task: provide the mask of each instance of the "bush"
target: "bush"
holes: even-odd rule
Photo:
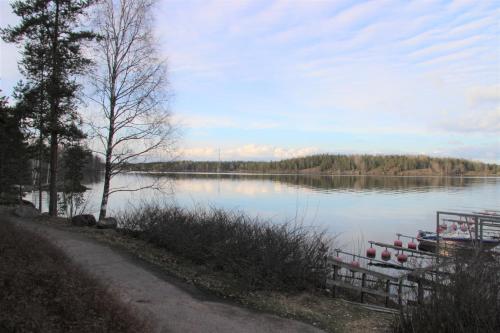
[[[43,238],[25,230],[21,230],[9,223],[0,220],[0,332],[147,332],[145,324],[137,320],[126,306],[120,303],[114,295],[109,292],[94,279],[73,265],[62,252]]]
[[[241,213],[230,212],[218,209],[188,211],[178,207],[170,206],[164,207],[148,204],[122,216],[119,220],[120,230],[166,249],[199,264],[207,265],[214,269],[230,273],[235,277],[243,290],[303,290],[321,285],[326,279],[325,260],[329,250],[330,239],[326,238],[324,232],[316,232],[295,224],[274,224],[253,219]]]
[[[459,252],[454,256],[452,264],[448,268],[448,278],[438,284],[434,285],[431,291],[421,304],[414,307],[409,307],[402,312],[396,327],[395,332],[436,332],[473,333],[500,332],[500,259],[498,254],[484,253],[476,253],[469,250]]]

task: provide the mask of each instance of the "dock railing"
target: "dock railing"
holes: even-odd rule
[[[496,214],[490,214],[482,212],[469,213],[442,211],[436,211],[436,231],[437,235],[436,240],[436,253],[442,253],[447,251],[447,246],[443,242],[441,238],[444,232],[442,226],[448,226],[450,223],[463,227],[466,232],[468,232],[471,239],[471,245],[477,250],[481,251],[484,247],[485,241],[490,240],[494,237],[500,238],[500,215]]]
[[[442,284],[449,280],[451,257],[453,253],[440,240],[440,233],[444,227],[443,224],[455,224],[459,226],[466,226],[470,233],[472,249],[479,251],[486,250],[483,246],[487,240],[498,238],[500,241],[500,216],[495,214],[473,213],[463,213],[438,211],[436,215],[436,252],[430,252],[393,245],[381,242],[369,241],[370,246],[393,249],[401,253],[405,252],[413,258],[423,258],[427,265],[415,266],[394,262],[388,262],[353,254],[336,249],[337,257],[328,257],[326,261],[327,277],[325,285],[330,290],[332,297],[338,297],[341,289],[350,291],[362,303],[375,300],[375,304],[380,304],[382,299],[386,307],[399,307],[416,303],[422,303],[437,284]],[[345,255],[344,258],[353,258],[352,262],[344,261],[339,257],[339,253]],[[397,234],[398,238],[410,238],[413,242],[414,237]],[[377,269],[368,268],[375,265]]]

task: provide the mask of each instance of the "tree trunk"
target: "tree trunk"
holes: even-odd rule
[[[99,219],[100,220],[104,219],[106,216],[107,206],[109,195],[110,184],[111,172],[111,165],[110,160],[111,154],[106,153],[106,158],[105,171],[104,180],[103,193],[101,202],[101,206],[100,210]]]
[[[43,161],[43,143],[42,126],[40,126],[39,140],[38,163],[38,177],[37,181],[38,189],[38,197],[39,211],[42,212],[42,207],[43,209],[42,202],[42,175],[43,167],[42,169]]]
[[[100,210],[99,219],[100,220],[104,219],[106,216],[107,205],[109,196],[110,185],[112,168],[111,161],[113,151],[113,147],[114,125],[113,118],[111,118],[108,137],[106,150],[105,165],[105,170],[103,191]],[[113,97],[111,100],[111,111],[114,115],[114,109],[115,105]]]
[[[58,151],[58,145],[57,132],[53,130],[51,134],[50,151],[50,174],[49,197],[49,216],[57,216],[57,173]]]
[[[59,91],[55,91],[62,88],[57,86],[59,79],[58,47],[59,29],[59,1],[56,0],[55,19],[54,30],[52,38],[52,86],[50,90],[50,124],[51,128],[50,153],[50,174],[49,197],[49,216],[57,216],[57,177],[58,145],[58,125]]]

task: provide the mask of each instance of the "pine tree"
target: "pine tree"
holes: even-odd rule
[[[23,45],[23,57],[20,63],[23,75],[44,93],[40,97],[46,99],[48,107],[46,111],[47,130],[50,138],[50,155],[49,214],[57,216],[57,181],[58,147],[60,140],[60,136],[75,133],[75,121],[79,118],[76,112],[77,94],[79,87],[76,81],[76,75],[81,74],[92,62],[82,55],[82,42],[94,39],[94,34],[79,27],[80,20],[87,9],[94,1],[88,0],[19,0],[12,3],[13,12],[21,18],[21,22],[16,26],[7,28],[2,30],[2,36],[5,41]]]
[[[28,148],[26,141],[26,133],[23,126],[21,113],[14,108],[9,106],[5,97],[0,96],[0,198],[8,202],[20,194],[19,200],[22,198],[22,194],[16,189],[16,185],[22,186],[28,184],[30,180]]]

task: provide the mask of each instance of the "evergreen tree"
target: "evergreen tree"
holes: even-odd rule
[[[86,10],[93,2],[92,0],[19,0],[12,3],[13,12],[21,18],[21,22],[16,26],[7,28],[2,30],[2,36],[5,41],[23,45],[23,57],[20,63],[23,75],[31,82],[35,82],[41,93],[40,97],[47,101],[46,120],[50,143],[50,181],[49,190],[50,194],[49,213],[53,216],[57,215],[57,179],[58,147],[61,135],[74,133],[75,122],[78,118],[76,111],[77,93],[79,88],[75,76],[82,73],[90,65],[91,61],[82,55],[82,42],[94,39],[94,34],[79,27],[80,20]]]
[[[26,141],[26,133],[23,129],[22,117],[20,112],[16,112],[16,109],[8,106],[6,97],[1,96],[0,99],[0,199],[8,201],[20,194],[19,199],[22,199],[22,191],[17,190],[16,185],[25,185],[30,183],[30,177],[28,147]]]

